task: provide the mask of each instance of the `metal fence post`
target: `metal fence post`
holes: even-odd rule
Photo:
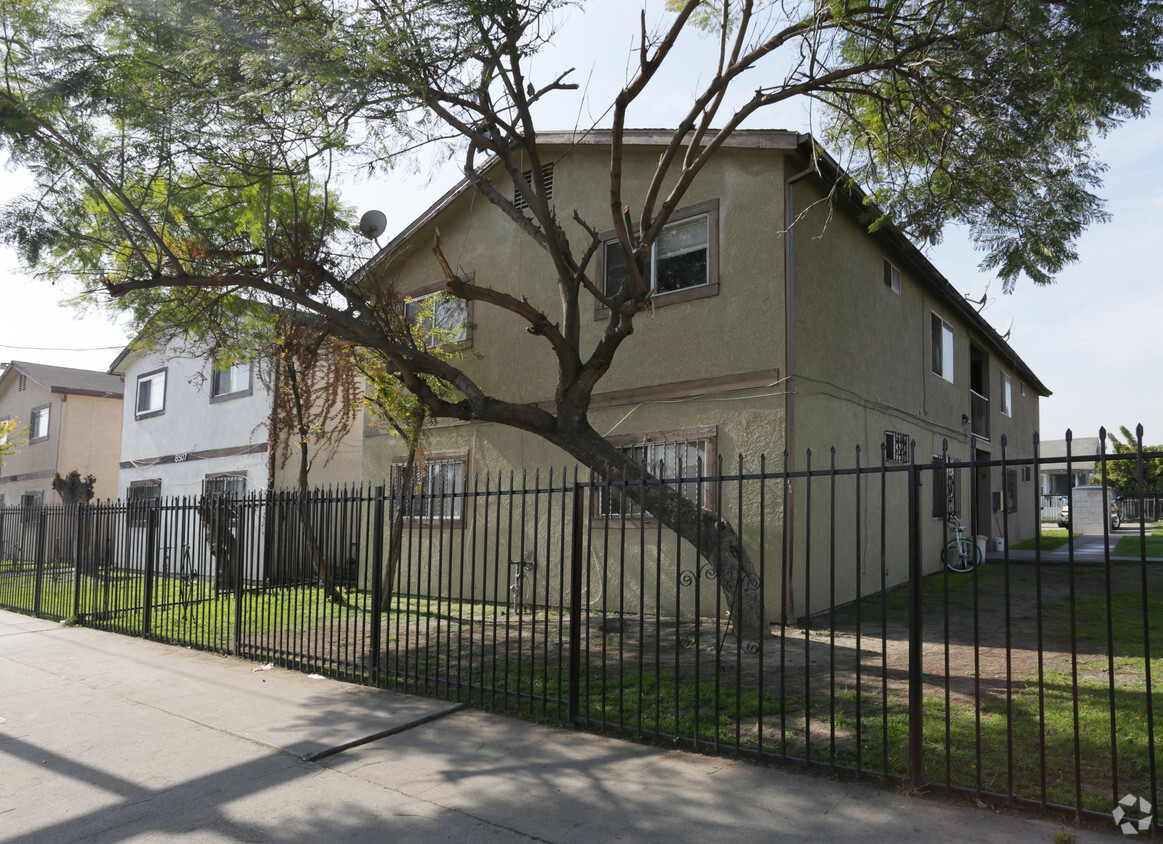
[[[919,507],[919,492],[921,469],[916,465],[914,453],[912,467],[908,474],[909,596],[908,622],[909,626],[908,686],[909,710],[909,776],[910,786],[915,789],[923,784],[923,703],[922,568]]]
[[[87,520],[87,516],[90,512],[90,506],[84,503],[78,503],[76,512],[77,526],[75,551],[73,557],[73,587],[72,606],[70,615],[73,619],[79,616],[80,591],[80,584],[82,568],[82,556],[87,544],[85,540]]]
[[[571,723],[576,723],[580,713],[581,657],[581,630],[582,576],[583,556],[582,552],[583,532],[583,509],[582,492],[578,486],[575,468],[573,488],[573,513],[571,558],[569,647],[568,661],[569,665],[568,715]]]
[[[159,508],[152,502],[147,505],[147,526],[145,556],[145,565],[142,607],[141,636],[147,639],[151,633],[154,571],[156,559]]]
[[[39,509],[37,522],[36,547],[34,557],[35,580],[34,593],[34,614],[38,617],[42,616],[43,580],[45,564],[46,526],[46,513],[43,504]]]
[[[244,512],[245,498],[238,500],[229,498],[222,502],[224,531],[230,535],[230,519],[231,507],[237,514],[236,531],[230,546],[231,564],[234,575],[234,600],[232,652],[235,656],[241,656],[241,634],[243,623],[243,587],[244,577],[243,573],[244,561],[242,550],[244,546]]]
[[[381,630],[382,624],[383,570],[384,556],[383,552],[385,505],[385,486],[381,484],[375,487],[373,510],[373,540],[371,573],[372,583],[372,605],[373,603],[371,638],[370,636],[372,682],[378,686],[380,682],[382,635]]]

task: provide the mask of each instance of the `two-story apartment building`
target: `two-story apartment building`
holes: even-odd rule
[[[52,488],[53,477],[77,470],[81,476],[95,476],[94,494],[97,499],[116,499],[118,487],[117,451],[120,443],[122,386],[120,379],[107,373],[13,360],[0,375],[0,420],[15,420],[23,442],[17,453],[4,458],[0,471],[0,506],[59,504],[59,498]]]
[[[996,460],[1005,434],[1009,459],[1031,455],[1040,397],[1050,394],[1034,373],[916,248],[886,226],[871,235],[861,220],[860,198],[826,156],[813,159],[811,138],[788,131],[739,131],[701,172],[656,244],[651,260],[655,286],[652,311],[642,315],[593,397],[589,414],[595,430],[652,465],[714,465],[721,454],[729,467],[740,453],[754,464],[762,453],[779,466],[785,451],[791,472],[822,467],[834,446],[841,466],[852,466],[859,445],[865,464],[879,465],[884,444],[889,463],[909,460],[912,442],[919,463],[946,452],[951,460]],[[553,270],[542,250],[496,207],[482,201],[465,181],[443,197],[390,242],[365,268],[370,278],[418,301],[443,285],[430,249],[437,228],[444,242],[457,244],[455,272],[526,299],[551,316],[560,308]],[[459,341],[480,357],[460,361],[479,384],[517,402],[551,401],[557,381],[553,356],[509,313],[455,301],[439,304],[438,320],[466,325]],[[571,463],[564,454],[534,435],[498,425],[441,423],[429,433],[426,466],[433,485],[459,483],[474,475]],[[1033,534],[1037,524],[1030,473],[985,466],[974,484],[963,470],[934,488],[924,531],[940,537],[946,501],[982,534],[994,534],[1002,524],[994,505],[1004,502],[1011,542]],[[609,220],[609,132],[540,135],[560,220],[581,243],[588,239],[570,219],[574,209],[587,221]],[[817,608],[822,598],[802,599],[804,573],[813,566],[802,541],[790,550],[790,573],[765,578],[766,605],[792,617]],[[668,134],[642,130],[627,132],[622,174],[624,197],[642,196]],[[893,583],[905,577],[904,530],[886,538],[885,550],[844,530],[842,558],[860,564],[883,557]],[[364,452],[364,477],[382,479],[401,458],[400,442],[368,428]],[[823,518],[806,525],[807,493],[797,480],[781,515],[824,547],[829,532]],[[841,488],[837,513],[877,524],[881,500]],[[621,253],[607,230],[592,273],[600,285],[618,277]],[[598,343],[608,315],[595,305],[582,348]],[[498,192],[513,194],[513,184],[499,166],[487,175]],[[852,573],[836,575],[839,599],[853,596]],[[901,518],[905,503],[891,491],[882,508]],[[779,536],[772,512],[762,530]],[[928,569],[941,565],[935,553]]]
[[[273,418],[276,374],[271,360],[261,357],[227,367],[218,367],[213,356],[192,353],[177,341],[155,352],[132,343],[112,362],[109,372],[124,382],[126,398],[122,410],[119,476],[119,492],[128,500],[202,495],[221,491],[232,496],[298,486],[298,460],[286,458],[278,446],[293,433],[277,430]],[[312,485],[344,484],[359,478],[361,456],[359,421],[346,440],[314,458],[309,478]],[[352,415],[350,408],[335,411]]]

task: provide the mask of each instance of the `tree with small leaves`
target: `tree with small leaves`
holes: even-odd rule
[[[1158,454],[1163,453],[1163,445],[1142,446],[1142,426],[1137,427],[1137,436],[1125,426],[1120,426],[1121,440],[1113,433],[1107,431],[1107,436],[1114,455],[1120,456],[1104,462],[1106,483],[1121,494],[1131,497],[1140,493],[1163,494],[1163,457],[1147,457],[1140,460],[1137,456],[1141,452]]]
[[[652,26],[643,7],[629,75],[605,110],[611,128],[608,217],[560,216],[543,178],[537,116],[544,101],[578,94],[569,68],[543,68],[540,55],[556,37],[567,0],[371,0],[357,5],[301,0],[293,11],[269,2],[72,3],[0,1],[0,37],[6,53],[0,97],[0,136],[12,161],[32,168],[37,190],[8,208],[2,234],[46,274],[74,274],[139,316],[176,306],[207,313],[231,290],[313,312],[333,337],[361,348],[435,419],[499,423],[542,437],[602,476],[624,483],[640,505],[692,543],[715,569],[729,601],[757,573],[736,528],[667,484],[638,484],[649,472],[591,427],[589,401],[622,347],[647,333],[653,294],[646,270],[651,250],[694,182],[746,119],[779,103],[796,100],[818,107],[823,136],[846,163],[847,176],[868,187],[867,226],[897,226],[923,243],[936,243],[949,223],[962,223],[1009,289],[1022,274],[1042,284],[1077,257],[1074,244],[1085,227],[1106,218],[1097,190],[1103,169],[1091,142],[1122,122],[1146,112],[1163,56],[1163,5],[1157,0],[896,0],[872,3],[847,0],[679,0]],[[533,406],[413,341],[355,270],[359,256],[342,237],[326,175],[349,159],[374,170],[388,159],[391,144],[445,143],[462,153],[465,179],[545,255],[544,287],[561,311],[541,310],[506,284],[470,284],[453,274],[438,244],[435,253],[449,295],[509,314],[541,340],[557,374],[552,407]],[[696,89],[682,99],[645,187],[630,192],[623,178],[624,139],[637,103],[664,90],[680,38],[693,29],[709,34],[718,47]],[[614,290],[593,279],[598,230],[612,228],[628,272]],[[733,615],[748,640],[764,635],[762,606],[751,589]],[[581,337],[593,303],[608,315],[599,342],[587,349]],[[495,169],[508,175],[520,196],[503,196],[489,178]]]

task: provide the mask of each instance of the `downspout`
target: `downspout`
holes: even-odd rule
[[[785,446],[787,454],[787,472],[795,472],[796,449],[795,444],[796,383],[795,330],[795,263],[794,240],[795,212],[794,183],[818,172],[813,154],[809,167],[789,178],[786,183],[785,268],[785,356],[787,388],[785,394]],[[795,608],[793,590],[795,502],[794,485],[789,479],[787,483],[787,506],[784,516],[786,525],[784,555],[786,562],[782,587],[783,599],[783,624],[794,619]]]

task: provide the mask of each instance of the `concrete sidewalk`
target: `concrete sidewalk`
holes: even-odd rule
[[[436,701],[323,680],[280,669],[258,670],[255,663],[0,612],[0,842],[316,842],[348,841],[433,842],[827,842],[1051,842],[1062,825],[732,760],[657,748],[473,711]],[[1068,829],[1071,842],[1120,841],[1112,822],[1110,833]],[[390,735],[313,761],[308,758],[390,731]]]

